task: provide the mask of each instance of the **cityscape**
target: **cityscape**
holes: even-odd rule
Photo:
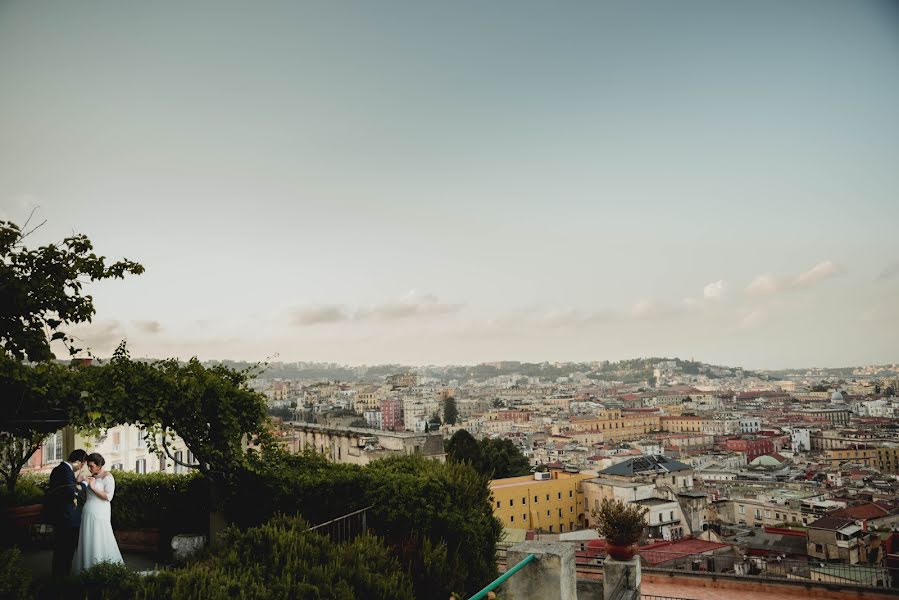
[[[347,600],[899,600],[899,4],[894,0],[755,2],[671,1],[548,3],[530,0],[342,2],[203,0],[176,3],[0,0],[0,599]]]

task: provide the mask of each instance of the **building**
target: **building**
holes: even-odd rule
[[[521,529],[555,533],[570,532],[585,526],[585,509],[582,482],[593,476],[589,474],[571,473],[556,468],[547,472],[518,477],[492,480],[489,486],[493,496],[494,514],[507,529]]]
[[[361,428],[339,427],[327,427],[322,425],[307,423],[288,423],[289,431],[297,436],[297,451],[302,452],[307,448],[323,454],[333,462],[364,465],[381,458],[398,455],[419,455],[441,461],[445,461],[445,455],[442,434],[435,433],[388,432]]]
[[[808,524],[808,532],[807,553],[809,557],[829,562],[833,561],[849,564],[856,564],[867,560],[867,551],[863,529],[854,520],[838,517],[825,517]]]
[[[571,422],[571,430],[578,432],[586,432],[601,433],[604,441],[611,441],[634,440],[644,438],[649,434],[660,430],[660,414],[656,411],[623,411],[615,409],[603,411],[599,415],[588,417],[572,417]]]
[[[380,404],[381,414],[381,429],[385,431],[404,431],[403,410],[403,404],[397,397],[391,397],[381,400]]]

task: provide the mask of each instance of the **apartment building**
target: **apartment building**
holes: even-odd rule
[[[641,439],[650,433],[660,430],[660,414],[652,411],[623,411],[616,409],[611,409],[590,417],[572,417],[570,427],[574,431],[602,433],[605,441],[617,441]]]
[[[548,472],[519,477],[491,480],[490,485],[495,515],[505,528],[531,530],[554,533],[574,531],[583,527],[585,522],[585,508],[582,482],[593,474],[570,473],[562,470],[553,469]]]

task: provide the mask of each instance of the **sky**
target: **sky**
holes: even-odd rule
[[[101,255],[140,261],[146,274],[91,286],[97,317],[73,331],[101,356],[126,338],[133,356],[352,363],[465,364],[495,360],[582,361],[668,355],[757,369],[899,363],[899,9],[894,2],[824,0],[783,2],[419,2],[226,2],[5,1],[0,2],[0,220],[47,222],[28,239],[33,245],[58,241],[73,231],[89,235]]]

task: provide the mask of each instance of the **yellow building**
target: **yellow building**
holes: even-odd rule
[[[885,474],[899,474],[899,447],[868,447],[870,448],[847,449],[832,449],[824,451],[828,459],[833,465],[849,462],[856,462],[873,468]]]
[[[580,473],[569,473],[559,470],[553,470],[546,473],[494,480],[490,482],[495,515],[507,529],[536,530],[555,533],[572,531],[584,526],[584,496],[581,482],[594,476]],[[534,477],[547,477],[539,481]]]
[[[655,412],[623,412],[619,410],[606,410],[595,416],[583,418],[573,418],[570,425],[575,431],[592,432],[598,432],[603,434],[603,439],[607,441],[633,440],[642,438],[651,432],[660,431],[660,415]]]

